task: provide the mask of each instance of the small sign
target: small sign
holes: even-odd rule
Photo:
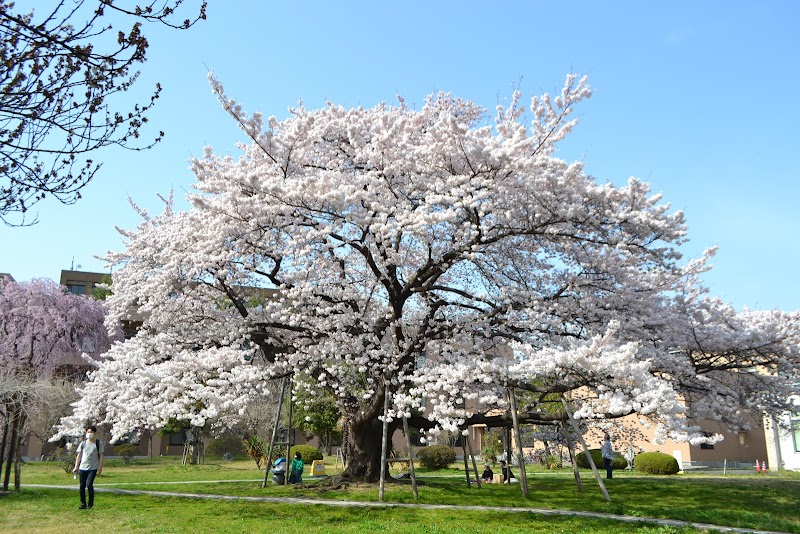
[[[314,460],[312,463],[312,476],[324,476],[326,475],[324,463],[322,460]]]

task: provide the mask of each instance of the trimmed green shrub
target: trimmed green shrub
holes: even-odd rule
[[[315,460],[323,460],[324,458],[322,452],[315,447],[308,445],[296,445],[290,448],[290,457],[289,462],[296,452],[300,452],[304,464],[307,465],[311,464]]]
[[[138,453],[139,449],[138,445],[135,445],[131,443],[126,443],[118,445],[114,445],[114,453],[122,458],[125,465],[129,465],[134,456]]]
[[[222,457],[225,453],[230,453],[236,456],[241,456],[245,454],[245,450],[242,438],[232,435],[223,435],[210,440],[205,446],[205,453],[210,456],[217,456]]]
[[[602,457],[601,449],[590,449],[589,451],[596,467],[601,470],[604,467],[604,463]],[[576,455],[576,462],[579,468],[589,469],[591,467],[587,458],[585,452],[581,452]],[[612,461],[612,470],[625,469],[628,465],[626,460],[620,456],[615,456]]]
[[[322,460],[325,458],[319,449],[309,445],[295,445],[290,448],[290,455],[287,461],[291,461],[294,456],[295,452],[300,452],[303,460],[304,465],[309,465],[315,460]],[[271,466],[277,459],[285,456],[285,445],[277,446],[273,449],[270,461]],[[265,454],[269,443],[267,442],[265,446]]]
[[[434,469],[439,469],[447,467],[456,460],[456,451],[450,447],[443,445],[434,445],[423,448],[417,452],[416,456],[419,460],[422,467]]]
[[[677,460],[671,455],[659,452],[647,452],[639,454],[635,458],[634,465],[634,469],[639,472],[654,474],[661,474],[670,475],[678,473],[680,470]]]

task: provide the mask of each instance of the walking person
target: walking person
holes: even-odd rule
[[[80,509],[89,509],[93,508],[94,500],[94,489],[93,485],[95,477],[102,472],[104,446],[102,441],[96,440],[96,435],[97,431],[96,426],[87,426],[85,434],[85,440],[78,445],[76,452],[77,454],[73,470],[73,474],[78,473],[80,481]],[[88,504],[86,496],[88,488]]]
[[[609,434],[604,434],[604,441],[601,448],[601,453],[607,474],[606,478],[611,479],[613,474],[612,471],[612,463],[614,455],[613,445],[612,445]]]

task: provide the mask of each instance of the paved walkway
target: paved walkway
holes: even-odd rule
[[[372,508],[418,508],[425,509],[494,511],[516,513],[532,513],[550,516],[574,516],[616,520],[630,523],[643,522],[669,526],[682,527],[686,526],[714,531],[744,534],[791,534],[783,532],[759,530],[677,520],[621,515],[597,512],[517,507],[450,505],[376,502],[372,501],[343,501],[297,497],[237,496],[214,494],[202,494],[145,490],[139,490],[105,487],[95,484],[95,492],[111,493],[127,495],[146,495],[181,498],[260,502],[283,504],[290,503],[323,506]],[[58,485],[24,484],[21,487],[71,490],[78,491],[78,485]],[[181,484],[235,482],[229,480],[220,481],[185,481]],[[131,484],[158,484],[158,482],[130,483]],[[164,484],[176,484],[179,482],[164,482]]]

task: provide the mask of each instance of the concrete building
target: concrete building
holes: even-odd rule
[[[767,465],[770,470],[775,470],[782,465],[785,470],[800,471],[800,396],[794,396],[793,401],[796,408],[791,412],[784,413],[779,419],[778,424],[770,418],[765,418],[764,426],[767,444]]]

